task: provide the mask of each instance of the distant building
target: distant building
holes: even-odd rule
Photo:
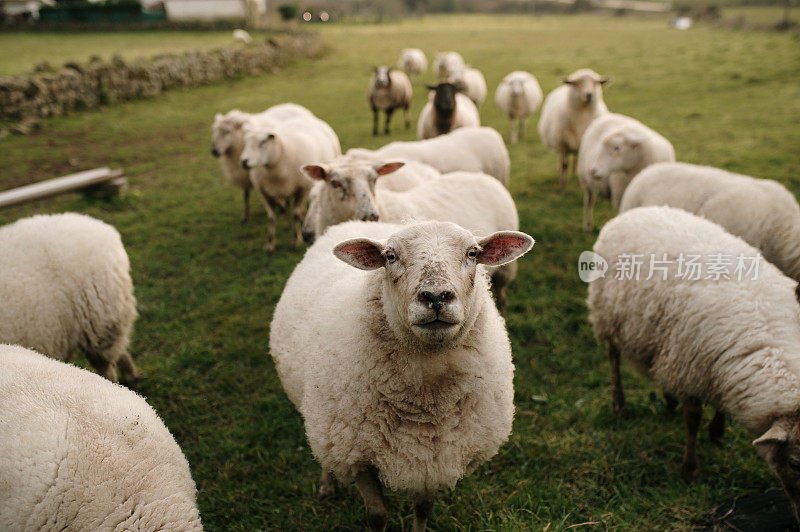
[[[225,19],[244,20],[246,15],[245,8],[245,3],[252,4],[251,8],[261,14],[266,13],[266,0],[164,0],[168,20],[175,21],[207,20]]]
[[[5,0],[0,3],[0,9],[4,18],[28,18],[39,19],[39,8],[46,6],[52,6],[56,4],[53,0]]]

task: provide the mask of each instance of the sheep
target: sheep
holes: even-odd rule
[[[154,530],[201,531],[202,527],[195,499],[196,491],[187,461],[176,442],[154,410],[137,394],[80,368],[54,360],[20,346],[0,345],[0,500],[0,529],[20,531],[47,530]]]
[[[303,232],[306,241],[315,239],[330,226],[350,220],[377,221],[400,223],[413,219],[418,220],[426,219],[457,223],[478,235],[483,235],[502,230],[517,230],[519,226],[517,210],[511,195],[498,181],[482,173],[456,172],[442,175],[438,179],[428,180],[406,191],[394,191],[376,184],[404,166],[402,162],[385,162],[363,163],[361,171],[351,165],[323,164],[307,165],[303,169],[309,177],[324,183],[309,208],[310,214],[304,223]],[[493,286],[498,308],[502,314],[505,310],[507,285],[516,277],[517,263],[511,263],[492,272]]]
[[[424,531],[438,490],[455,487],[456,482],[493,456],[510,435],[513,415],[513,366],[506,326],[490,299],[484,266],[500,266],[521,256],[533,246],[533,239],[524,233],[505,231],[479,238],[454,223],[428,222],[404,226],[368,222],[350,222],[330,228],[309,250],[289,278],[275,311],[270,334],[270,351],[286,394],[302,415],[311,451],[322,467],[319,494],[321,499],[334,494],[336,481],[355,483],[363,498],[372,530],[383,530],[388,516],[380,485],[408,492],[415,497],[414,531]]]
[[[687,437],[682,476],[691,482],[697,474],[696,441],[704,401],[727,413],[757,438],[753,443],[782,482],[797,517],[799,508],[800,428],[797,417],[800,410],[800,310],[795,294],[797,283],[782,274],[777,268],[760,258],[759,251],[712,222],[672,207],[643,207],[626,211],[609,222],[601,231],[593,250],[609,262],[607,275],[590,283],[588,300],[589,318],[597,341],[608,341],[612,373],[614,409],[620,411],[625,405],[619,370],[620,356],[658,384],[665,392],[683,400]],[[631,265],[637,255],[644,264],[639,280],[631,280]],[[727,269],[715,267],[720,257],[730,258]],[[687,265],[692,261],[701,266],[697,271]],[[653,275],[653,261],[660,261]]]
[[[585,231],[592,232],[592,211],[597,196],[610,197],[614,209],[618,210],[622,196],[629,183],[638,172],[650,165],[659,162],[675,162],[674,148],[667,139],[633,118],[617,114],[610,113],[597,118],[586,130],[582,139],[577,161],[579,183],[584,192],[583,227]]]
[[[0,342],[18,344],[56,359],[68,361],[79,348],[97,372],[112,382],[117,382],[117,368],[120,373],[120,380],[128,386],[135,386],[141,376],[128,351],[129,338],[137,313],[128,257],[117,230],[102,221],[75,212],[55,215],[37,215],[0,227]]]
[[[427,102],[420,113],[417,126],[417,136],[419,140],[431,138],[451,131],[461,127],[480,127],[480,117],[476,106],[457,86],[451,83],[441,83],[436,86],[426,86],[432,91]]]
[[[430,139],[404,142],[398,141],[390,143],[374,151],[359,148],[348,150],[348,154],[370,155],[380,159],[408,159],[422,162],[435,168],[443,174],[459,170],[486,173],[496,178],[507,187],[509,182],[510,164],[509,154],[502,137],[497,131],[489,127],[464,127]]]
[[[478,70],[465,64],[463,68],[459,69],[452,73],[448,81],[457,85],[463,87],[464,94],[472,100],[477,108],[485,101],[488,92],[486,82],[482,73]]]
[[[417,48],[407,48],[402,50],[401,50],[397,65],[399,69],[403,70],[408,76],[418,76],[427,69],[427,59],[423,51]]]
[[[384,66],[378,66],[369,82],[368,101],[373,113],[373,135],[378,135],[379,111],[384,111],[386,115],[384,131],[387,136],[390,132],[389,127],[391,116],[395,109],[402,108],[404,112],[405,125],[408,130],[410,126],[410,107],[412,96],[412,88],[410,80],[404,72]]]
[[[238,42],[248,45],[252,43],[252,39],[250,35],[246,30],[242,29],[234,29],[232,35],[233,39]]]
[[[761,250],[766,260],[778,267],[788,277],[800,282],[800,207],[793,194],[782,185],[772,180],[754,178],[715,168],[681,163],[659,163],[642,170],[631,182],[621,200],[620,212],[647,205],[667,205],[685,210],[719,224],[729,232],[741,238],[751,245]]]
[[[537,111],[542,102],[543,95],[540,85],[534,76],[528,72],[520,71],[514,71],[503,78],[495,93],[495,101],[505,115],[509,118],[511,124],[510,143],[517,144],[519,136],[525,137],[527,118]]]
[[[560,159],[560,184],[566,187],[569,155],[573,155],[573,171],[582,137],[589,124],[596,118],[609,112],[603,100],[602,87],[610,85],[611,78],[600,75],[589,69],[581,69],[561,80],[562,85],[550,92],[545,99],[538,124],[538,132],[545,147],[557,152]]]
[[[459,53],[451,51],[449,52],[438,52],[435,56],[432,66],[432,70],[433,74],[439,82],[445,82],[449,81],[452,75],[466,66],[463,58]]]
[[[249,198],[252,185],[248,170],[242,168],[240,159],[244,144],[244,125],[250,120],[282,120],[298,116],[314,116],[307,108],[291,103],[285,103],[271,107],[265,111],[255,115],[235,109],[225,114],[217,113],[212,126],[212,143],[211,152],[213,156],[219,158],[226,179],[231,185],[243,188],[244,211],[240,221],[245,224],[250,218]]]
[[[241,158],[241,164],[246,169],[251,169],[250,178],[267,212],[268,226],[264,251],[275,250],[276,208],[290,199],[293,203],[293,230],[292,244],[297,246],[301,237],[301,225],[305,210],[305,199],[313,183],[301,171],[302,165],[315,161],[326,161],[342,154],[337,135],[328,124],[318,118],[298,117],[275,124],[249,122],[245,128],[245,146]]]

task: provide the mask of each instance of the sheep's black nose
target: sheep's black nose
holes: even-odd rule
[[[378,214],[374,212],[369,212],[371,213],[366,214],[361,217],[361,221],[377,221],[379,220],[379,216]]]
[[[418,294],[418,298],[421,303],[436,311],[441,310],[445,303],[447,303],[454,299],[454,294],[450,291],[443,291],[436,295],[429,291],[423,291]]]
[[[217,157],[220,155],[218,150],[214,147],[213,148],[212,146],[211,151],[212,156]]]
[[[313,232],[303,231],[302,234],[303,241],[310,245],[314,243],[315,239],[315,236]]]
[[[591,102],[593,98],[593,94],[591,93],[587,93],[585,96],[587,104]]]
[[[241,162],[242,167],[245,169],[250,169],[250,167],[247,159],[243,159]]]

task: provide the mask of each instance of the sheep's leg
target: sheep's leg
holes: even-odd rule
[[[571,158],[572,160],[572,169],[570,175],[577,175],[577,165],[578,155],[577,153],[573,153]]]
[[[404,112],[405,128],[408,129],[411,127],[410,107],[411,106],[407,105],[404,108]]]
[[[305,215],[305,199],[306,195],[305,191],[301,189],[294,195],[293,217],[294,231],[292,242],[292,246],[296,246],[302,241],[302,226]]]
[[[372,107],[373,115],[373,136],[377,136],[378,134],[379,112],[377,108],[376,107]]]
[[[672,413],[678,406],[680,404],[678,399],[673,395],[667,392],[663,394],[666,405],[666,408],[669,413]]]
[[[86,356],[91,365],[99,375],[103,376],[108,380],[115,383],[118,382],[116,363],[110,361],[105,352],[99,353],[87,348],[86,352]]]
[[[139,381],[141,380],[141,373],[135,365],[130,355],[127,350],[117,359],[117,364],[120,374],[120,382],[127,387],[131,389],[137,389]]]
[[[593,207],[596,199],[596,195],[588,189],[584,189],[583,219],[583,230],[586,232],[592,232],[592,221]]]
[[[513,117],[509,119],[511,124],[510,141],[511,144],[516,144],[518,141],[518,119]]]
[[[560,167],[560,183],[562,187],[566,187],[567,183],[567,173],[569,165],[568,159],[568,155],[565,151],[561,154]]]
[[[263,191],[260,186],[257,186],[257,191],[267,214],[267,233],[264,248],[265,251],[269,251],[275,248],[276,217],[275,210],[274,210],[277,206],[274,200]]]
[[[355,484],[361,495],[365,505],[368,517],[369,528],[373,531],[381,532],[385,529],[387,518],[387,512],[382,490],[376,469],[372,467],[366,467],[359,472],[355,480]]]
[[[394,107],[390,107],[385,111],[386,117],[385,124],[384,133],[388,135],[390,132],[390,123],[391,117],[394,111]]]
[[[525,137],[526,133],[526,125],[527,117],[523,116],[518,118],[519,126],[519,138],[522,139]]]
[[[608,351],[611,368],[612,380],[612,403],[615,412],[620,413],[624,411],[625,405],[625,399],[620,370],[620,355],[619,351],[613,343],[609,341],[609,347]]]
[[[416,498],[415,503],[415,515],[413,525],[412,532],[425,532],[428,519],[432,513],[434,501],[432,496],[421,496]]]
[[[249,221],[250,215],[250,207],[249,202],[250,192],[250,188],[245,188],[243,191],[243,200],[244,206],[243,215],[240,220],[240,223],[243,224]]]
[[[687,435],[685,453],[682,466],[682,477],[688,483],[693,482],[697,475],[697,468],[698,466],[696,453],[697,437],[698,431],[702,418],[702,403],[698,397],[690,397],[684,400],[683,407]]]
[[[327,499],[335,495],[337,486],[337,482],[335,477],[331,471],[325,470],[323,467],[319,483],[318,497],[320,501]]]
[[[711,442],[717,445],[721,445],[721,440],[724,435],[726,424],[726,417],[724,412],[718,410],[709,425],[709,433]]]

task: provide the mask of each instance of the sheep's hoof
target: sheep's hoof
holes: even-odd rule
[[[242,216],[240,219],[240,224],[242,225],[246,224],[249,220],[249,217],[247,216]]]
[[[268,242],[264,245],[263,249],[266,253],[267,252],[275,250],[276,245],[275,242]]]
[[[335,483],[325,483],[320,485],[318,493],[318,500],[321,502],[331,498],[335,496],[336,492],[336,487]]]
[[[139,377],[127,378],[120,378],[119,382],[124,386],[133,391],[138,392],[143,379],[140,375]]]
[[[368,515],[368,521],[370,530],[374,532],[382,532],[385,530],[387,519],[386,513],[375,513]]]
[[[696,464],[691,464],[683,463],[682,470],[681,474],[684,481],[688,484],[692,484],[696,479],[698,475],[698,470]]]

